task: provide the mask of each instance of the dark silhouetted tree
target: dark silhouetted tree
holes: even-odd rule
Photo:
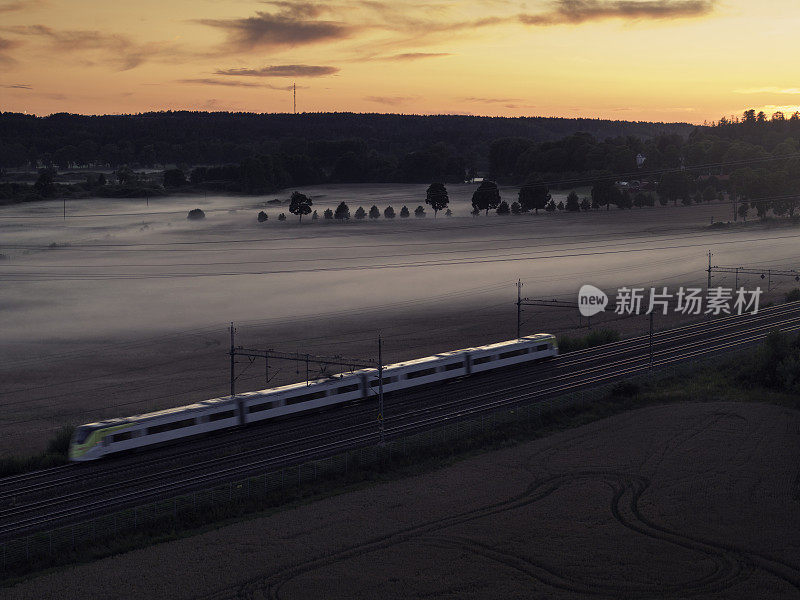
[[[452,212],[450,208],[447,208],[445,212],[445,216],[447,217],[451,217],[453,213]]]
[[[414,214],[416,218],[425,218],[426,215],[424,207],[420,205],[415,209]]]
[[[319,218],[319,214],[318,216],[317,210],[314,210],[312,214],[312,220],[318,220]]]
[[[495,212],[499,215],[507,215],[511,213],[510,208],[507,202],[505,201],[501,201],[501,202],[497,208]]]
[[[369,211],[369,218],[372,219],[379,219],[380,217],[380,211],[377,207],[377,206],[373,205]]]
[[[280,221],[284,221],[286,220],[286,216],[285,213],[280,213],[278,217],[279,222]]]
[[[394,219],[396,215],[394,210],[392,206],[387,206],[387,207],[384,211],[384,217],[387,219]]]
[[[519,189],[519,202],[524,212],[533,210],[538,214],[538,209],[544,209],[551,198],[548,186],[539,180],[528,181]]]
[[[408,218],[410,215],[409,209],[404,205],[401,209],[400,213],[400,217],[403,218]]]
[[[268,220],[268,215],[264,211],[260,211],[258,214],[258,222],[264,222]]]
[[[518,215],[522,213],[522,209],[521,205],[517,202],[516,201],[511,204],[510,209],[511,213],[515,215]]]
[[[334,215],[333,211],[329,208],[328,208],[324,211],[323,215],[325,219],[333,219]]]
[[[562,211],[565,209],[565,206],[563,201],[559,201],[559,202],[557,205],[557,210]]]
[[[334,213],[334,218],[338,220],[348,220],[350,217],[350,213],[349,208],[343,200],[337,207]]]
[[[577,194],[574,190],[570,192],[567,198],[566,206],[566,210],[570,212],[580,212],[580,202]]]
[[[313,201],[304,194],[294,191],[291,196],[289,208],[289,212],[299,216],[299,221],[302,222],[302,217],[312,212]]]
[[[435,218],[440,210],[447,208],[449,201],[448,193],[443,183],[433,183],[427,188],[426,195],[426,204],[429,204],[434,211]]]
[[[54,195],[55,189],[54,177],[55,173],[53,169],[47,168],[45,169],[41,169],[34,185],[34,188],[40,196],[47,197]]]
[[[557,208],[555,202],[551,199],[548,203],[545,208],[546,211],[550,212],[554,212]]]
[[[355,212],[354,214],[354,218],[358,220],[363,220],[366,216],[366,212],[364,208],[360,206],[359,206]]]
[[[487,216],[490,209],[496,209],[499,205],[501,200],[498,188],[496,183],[491,181],[482,181],[478,188],[473,194],[472,199],[472,205],[479,210],[483,210]]]
[[[582,211],[589,211],[591,208],[591,204],[588,197],[583,197],[580,203],[580,207]]]
[[[163,174],[163,184],[165,188],[177,188],[185,186],[187,182],[186,178],[182,170],[178,169],[165,170]]]
[[[187,216],[187,219],[192,220],[201,220],[205,218],[205,212],[201,209],[198,208],[190,210]]]

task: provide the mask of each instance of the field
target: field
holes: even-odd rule
[[[383,334],[386,362],[512,338],[516,328],[516,280],[523,279],[525,297],[573,299],[581,283],[592,283],[612,293],[620,286],[705,285],[708,249],[714,251],[716,265],[796,266],[798,234],[796,228],[756,224],[709,230],[710,222],[729,219],[730,206],[722,204],[569,214],[471,217],[469,201],[475,185],[448,186],[454,216],[386,220],[338,222],[305,218],[301,224],[288,211],[289,190],[261,198],[221,196],[120,200],[51,201],[0,208],[0,273],[4,282],[0,292],[0,452],[20,454],[39,451],[62,424],[77,424],[188,403],[228,393],[228,322],[236,321],[237,345],[374,359],[378,332]],[[319,214],[345,200],[353,213],[358,206],[413,208],[424,203],[425,185],[330,185],[305,188]],[[523,332],[585,332],[575,310],[525,309]],[[266,388],[264,364],[237,364],[237,390]],[[270,385],[305,379],[305,366],[271,364]],[[596,326],[606,321],[626,335],[647,330],[646,318],[615,320],[613,315],[593,320]],[[771,298],[778,301],[796,283],[774,280]],[[187,221],[188,210],[199,207],[207,213],[203,221]],[[676,317],[656,319],[656,328],[677,323]],[[739,282],[749,288],[766,284],[754,277]],[[716,278],[713,284],[733,286],[733,276]],[[255,220],[259,209],[270,214],[266,224]],[[517,190],[501,189],[503,197],[512,202]],[[276,220],[280,211],[288,214],[285,223]]]
[[[73,597],[112,598],[172,597],[222,600],[229,598],[440,598],[593,597],[600,598],[707,597],[737,599],[795,597],[800,586],[798,501],[800,412],[769,404],[710,402],[650,407],[622,414],[518,446],[477,456],[426,474],[359,490],[183,539],[37,577],[6,591],[9,599]]]

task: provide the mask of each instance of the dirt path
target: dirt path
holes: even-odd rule
[[[603,598],[796,598],[800,593],[800,412],[759,404],[708,403],[655,407],[627,413],[511,449],[490,453],[439,471],[339,496],[268,517],[228,526],[212,532],[39,577],[5,592],[9,598],[120,598],[165,597],[221,600],[231,598],[566,598],[584,597]]]

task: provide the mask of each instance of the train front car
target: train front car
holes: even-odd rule
[[[107,437],[127,428],[131,424],[123,420],[117,420],[112,422],[103,422],[84,425],[77,427],[72,437],[69,449],[69,461],[74,462],[81,462],[99,459],[106,454]]]

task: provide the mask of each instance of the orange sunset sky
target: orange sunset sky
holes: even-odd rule
[[[56,112],[123,113],[174,109],[291,112],[291,84],[297,82],[297,111],[334,111],[583,117],[704,123],[751,108],[791,113],[799,109],[800,4],[795,0],[485,0],[464,1],[342,0],[315,2],[232,0],[142,0],[117,3],[97,0],[0,0],[0,110],[44,114]]]

